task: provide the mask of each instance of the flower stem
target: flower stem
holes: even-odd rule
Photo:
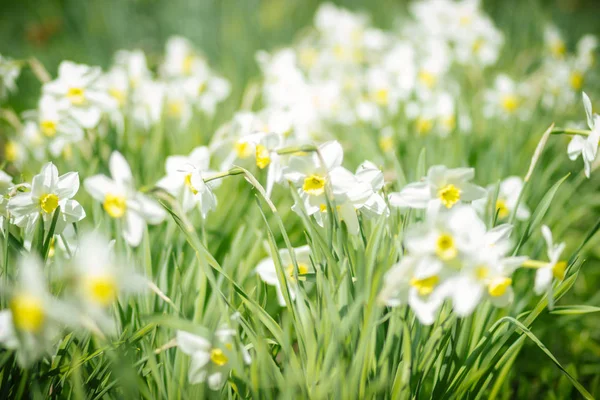
[[[578,135],[582,135],[587,136],[592,132],[590,130],[580,129],[560,128],[554,128],[551,133],[554,134]]]

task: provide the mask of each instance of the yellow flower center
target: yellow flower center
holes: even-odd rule
[[[269,165],[271,161],[270,154],[267,148],[263,145],[257,145],[256,148],[256,162],[257,166],[261,169],[263,169]]]
[[[511,113],[515,111],[518,108],[519,104],[519,100],[517,96],[513,94],[507,94],[502,96],[501,100],[501,104],[503,108],[506,112]]]
[[[217,348],[213,348],[210,353],[210,358],[212,362],[218,366],[223,366],[228,362],[228,358],[227,357],[221,349]]]
[[[584,82],[584,78],[582,73],[578,72],[573,72],[570,77],[570,84],[573,89],[577,91],[582,89]]]
[[[306,275],[309,271],[309,269],[307,265],[303,263],[298,263],[298,280],[303,281],[307,279],[301,275]],[[294,272],[294,268],[293,264],[289,264],[286,268],[286,273],[287,271],[288,276],[292,282],[295,282]]]
[[[103,204],[104,210],[113,218],[121,218],[125,213],[127,209],[127,206],[125,197],[108,193],[105,197]]]
[[[488,285],[488,292],[490,296],[497,297],[504,295],[506,291],[512,283],[512,279],[505,277],[497,277],[499,278],[492,279]]]
[[[472,20],[471,16],[467,15],[462,15],[459,19],[459,24],[462,26],[466,26],[470,24],[471,24]]]
[[[304,48],[300,50],[299,58],[301,66],[305,68],[305,69],[309,69],[313,67],[317,60],[318,56],[318,54],[316,50],[312,48]]]
[[[379,145],[382,151],[386,152],[390,152],[394,147],[394,142],[392,137],[390,136],[384,136],[379,139]]]
[[[182,115],[183,111],[183,102],[181,101],[172,101],[168,103],[167,108],[167,114],[171,117],[179,117]]]
[[[496,202],[496,210],[499,218],[503,219],[509,216],[510,211],[507,206],[506,202],[502,199],[498,199]]]
[[[439,281],[439,276],[434,275],[429,277],[425,278],[418,279],[413,277],[409,282],[410,286],[416,288],[420,296],[425,296],[431,294]]]
[[[315,196],[320,195],[324,193],[325,183],[325,178],[318,175],[310,175],[305,178],[302,189],[307,193]]]
[[[188,75],[192,72],[192,68],[194,61],[195,58],[193,54],[188,54],[184,59],[182,63],[182,68],[184,75]]]
[[[92,302],[104,307],[109,305],[113,302],[117,295],[117,283],[112,275],[98,275],[96,276],[91,276],[86,278],[85,283],[86,294]]]
[[[51,138],[55,136],[57,131],[56,123],[53,121],[49,120],[45,120],[40,122],[40,129],[43,135],[44,135],[49,138]]]
[[[415,126],[416,130],[419,135],[425,135],[430,132],[433,127],[433,122],[429,119],[419,117],[416,121]]]
[[[124,91],[117,88],[110,88],[108,91],[109,95],[113,97],[121,107],[125,104],[126,99],[126,95]]]
[[[551,44],[550,49],[555,58],[562,58],[563,56],[566,52],[566,46],[564,42],[560,40],[556,40]]]
[[[453,259],[457,256],[458,252],[457,248],[455,246],[454,238],[450,235],[445,233],[439,236],[436,242],[436,247],[435,252],[437,256],[441,259],[445,261],[449,261]]]
[[[438,190],[438,196],[444,206],[449,209],[455,205],[460,199],[461,191],[457,187],[452,184],[447,184]]]
[[[59,203],[59,199],[57,195],[53,194],[46,194],[40,197],[40,206],[43,211],[48,214],[52,213],[57,208]]]
[[[10,302],[10,307],[12,314],[14,325],[18,330],[34,333],[40,332],[45,320],[45,311],[41,300],[40,298],[24,293],[15,295]]]
[[[554,277],[559,280],[564,280],[567,264],[565,261],[560,261],[555,264],[552,270],[553,274]]]
[[[192,174],[190,173],[185,176],[184,181],[185,186],[189,188],[194,195],[198,194],[198,190],[192,185],[191,180]]]
[[[10,141],[5,144],[5,155],[6,161],[10,162],[14,162],[18,159],[19,153],[18,145],[14,142]]]
[[[73,105],[79,106],[83,105],[86,101],[85,95],[85,91],[83,88],[77,87],[73,87],[69,88],[67,93],[67,97]]]
[[[472,49],[473,53],[478,54],[481,49],[485,43],[485,42],[486,41],[481,38],[479,38],[474,41],[472,45]]]
[[[381,106],[385,106],[388,105],[389,101],[389,90],[385,88],[381,88],[381,89],[376,90],[373,95],[374,102]]]
[[[442,118],[441,122],[444,127],[449,131],[455,129],[456,125],[456,117],[453,115],[449,116],[447,116]]]
[[[200,83],[198,87],[198,95],[201,95],[205,93],[207,89],[207,85],[206,81],[204,81]]]
[[[243,159],[248,158],[251,154],[251,147],[248,142],[241,142],[239,141],[235,143],[235,151],[237,155],[238,158]]]
[[[419,72],[418,77],[419,81],[427,87],[431,89],[435,86],[437,79],[435,75],[427,71],[424,70]]]
[[[479,280],[483,280],[487,278],[489,274],[489,268],[485,266],[480,266],[475,269],[475,275]]]

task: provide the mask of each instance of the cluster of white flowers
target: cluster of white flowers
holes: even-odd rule
[[[205,58],[193,48],[190,42],[181,37],[172,37],[167,41],[165,59],[159,67],[160,74],[155,78],[148,66],[144,52],[140,50],[129,51],[121,50],[116,53],[113,66],[105,73],[98,67],[63,61],[58,68],[58,78],[43,85],[37,109],[23,113],[25,124],[17,136],[6,144],[5,159],[18,165],[25,163],[29,155],[40,161],[45,157],[45,148],[52,156],[69,155],[72,146],[82,142],[86,131],[96,130],[103,135],[111,125],[121,134],[128,123],[128,129],[138,129],[145,133],[165,118],[173,127],[186,128],[195,111],[212,117],[218,104],[230,94],[230,84],[210,69]],[[0,57],[0,93],[14,89],[14,81],[19,72],[18,64]]]

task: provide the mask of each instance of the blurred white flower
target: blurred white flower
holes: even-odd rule
[[[191,359],[188,371],[188,379],[191,384],[206,382],[211,390],[217,390],[221,389],[227,380],[233,365],[233,359],[238,357],[238,352],[235,346],[235,339],[236,331],[227,327],[224,327],[217,330],[212,341],[197,335],[182,331],[177,331],[177,335],[176,340],[178,348],[184,353],[190,356]],[[251,363],[250,356],[242,346],[239,350],[243,360],[247,364]]]
[[[60,330],[60,325],[65,323],[70,324],[75,323],[70,308],[65,304],[53,298],[48,291],[40,260],[31,254],[21,258],[18,265],[18,280],[10,291],[9,309],[0,313],[0,343],[7,348],[17,351],[17,360],[22,367],[28,367],[49,351],[55,343],[56,337]]]
[[[86,179],[83,184],[87,192],[96,200],[102,202],[104,209],[110,217],[123,220],[123,236],[130,245],[136,247],[141,241],[147,224],[158,224],[164,220],[166,213],[162,207],[154,200],[139,192],[135,188],[131,170],[125,158],[115,150],[111,155],[109,162],[109,168],[112,178],[102,175],[95,175]]]
[[[100,79],[102,70],[98,67],[92,67],[67,61],[63,61],[59,67],[59,74],[57,79],[45,84],[42,89],[44,94],[55,97],[60,103],[62,108],[67,109],[71,116],[84,128],[92,128],[96,126],[100,120],[103,111],[114,107],[114,100],[102,87]]]
[[[259,275],[260,279],[269,285],[276,287],[278,301],[281,306],[285,306],[286,304],[277,274],[276,266],[272,257],[261,260],[258,264],[255,271]],[[296,279],[293,262],[290,254],[287,248],[279,250],[279,257],[281,261],[281,265],[284,270],[285,277],[291,299],[295,300],[298,283]],[[305,280],[303,276],[314,271],[312,265],[310,258],[310,249],[307,245],[293,249],[298,267],[297,274],[299,282]]]
[[[514,116],[522,118],[527,116],[527,111],[523,106],[527,94],[531,92],[530,88],[527,85],[515,83],[508,75],[500,74],[495,79],[494,87],[485,91],[485,97],[484,114],[488,117],[499,117],[505,119]]]
[[[522,190],[524,185],[523,180],[517,176],[512,176],[505,179],[500,183],[494,211],[498,215],[498,219],[501,220],[508,218],[509,215],[514,212]],[[473,205],[479,212],[483,214],[486,206],[496,191],[497,185],[490,185],[487,190],[487,197],[473,201]],[[528,219],[531,214],[530,210],[522,199],[516,210],[516,219],[524,221]]]
[[[41,217],[45,231],[50,229],[54,213],[58,209],[59,213],[54,233],[59,234],[63,231],[67,224],[78,222],[84,218],[86,214],[81,205],[73,199],[79,188],[79,176],[77,172],[70,172],[59,177],[57,167],[50,162],[43,166],[41,172],[33,177],[30,191],[19,193],[10,199],[8,203],[8,209],[16,225],[25,228],[25,237],[32,238],[35,228]]]
[[[536,273],[534,288],[535,293],[538,295],[548,291],[549,301],[551,301],[551,297],[552,281],[553,277],[559,280],[564,279],[567,263],[563,261],[560,261],[560,257],[565,248],[565,243],[554,244],[551,230],[545,225],[541,228],[547,247],[547,254],[549,261],[538,267]]]
[[[181,203],[184,211],[188,211],[197,206],[201,211],[203,218],[206,218],[208,211],[216,209],[217,199],[211,190],[219,186],[220,180],[215,180],[208,183],[204,183],[203,177],[216,173],[210,169],[210,152],[207,147],[197,147],[191,152],[189,156],[169,156],[166,161],[166,176],[159,181],[156,186],[161,187],[177,198]]]
[[[582,94],[584,106],[587,118],[587,123],[590,130],[589,135],[585,138],[579,135],[574,135],[568,146],[568,155],[571,160],[575,160],[581,155],[584,162],[584,172],[587,178],[589,178],[591,173],[592,164],[595,160],[597,156],[599,142],[600,140],[600,116],[592,113],[592,106],[589,98],[584,91]]]
[[[4,100],[9,93],[16,91],[16,81],[20,75],[21,67],[18,62],[6,57],[0,56],[0,100]]]

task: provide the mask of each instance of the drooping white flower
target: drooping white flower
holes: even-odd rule
[[[567,152],[570,159],[575,160],[581,155],[584,162],[584,172],[587,178],[590,178],[592,164],[595,160],[597,156],[599,142],[600,140],[600,116],[592,113],[592,107],[590,99],[585,93],[582,93],[585,111],[587,118],[587,123],[591,133],[585,138],[579,135],[574,135],[569,144]]]
[[[206,218],[209,211],[216,208],[217,200],[212,190],[220,185],[220,180],[211,181],[207,185],[202,179],[215,173],[210,168],[210,152],[207,147],[196,147],[188,156],[169,156],[166,161],[166,176],[157,183],[157,186],[162,188],[180,200],[184,211],[188,211],[197,206],[201,211],[203,217]]]
[[[84,218],[86,214],[83,208],[77,201],[72,199],[79,189],[79,176],[77,172],[72,172],[59,176],[56,166],[50,162],[43,166],[41,172],[33,177],[30,191],[19,193],[10,199],[8,203],[8,209],[16,225],[25,228],[25,236],[31,238],[38,221],[42,219],[45,231],[49,231],[55,210],[59,213],[54,233],[59,234],[63,231],[67,224],[78,222]]]
[[[313,269],[310,257],[310,248],[307,246],[303,246],[293,249],[295,257],[297,262],[298,268],[297,272],[298,280],[297,282],[293,263],[288,249],[283,249],[279,250],[279,257],[281,261],[281,265],[284,270],[285,278],[287,283],[288,291],[292,300],[295,300],[298,282],[307,279],[302,276],[311,273]],[[269,285],[276,287],[278,301],[281,306],[285,306],[286,302],[282,292],[275,263],[272,257],[261,260],[256,267],[256,272],[263,281]]]
[[[59,67],[59,75],[57,79],[48,83],[43,86],[43,93],[54,97],[61,103],[61,107],[68,110],[71,116],[84,128],[94,128],[98,123],[104,110],[114,107],[114,101],[111,97],[104,89],[100,83],[101,71],[99,67],[92,67],[67,61],[63,61]]]
[[[355,175],[359,182],[369,185],[371,189],[368,197],[360,209],[359,207],[360,212],[370,218],[382,215],[389,215],[389,210],[387,204],[380,193],[384,185],[384,177],[382,172],[376,165],[369,161],[365,161],[358,167]]]
[[[87,178],[84,182],[85,190],[96,200],[102,202],[104,209],[110,217],[123,220],[123,236],[130,245],[135,247],[141,242],[146,224],[158,224],[164,220],[166,213],[158,203],[135,189],[132,173],[128,163],[119,152],[115,151],[111,154],[109,162],[110,178],[104,175],[97,175]]]
[[[407,207],[421,209],[430,207],[438,208],[442,205],[448,209],[459,203],[473,201],[481,198],[486,195],[486,190],[470,182],[474,176],[474,169],[470,168],[462,168],[450,169],[441,165],[430,167],[427,176],[422,181],[409,184],[403,188],[400,192],[389,194],[389,201],[392,206],[399,207]]]

